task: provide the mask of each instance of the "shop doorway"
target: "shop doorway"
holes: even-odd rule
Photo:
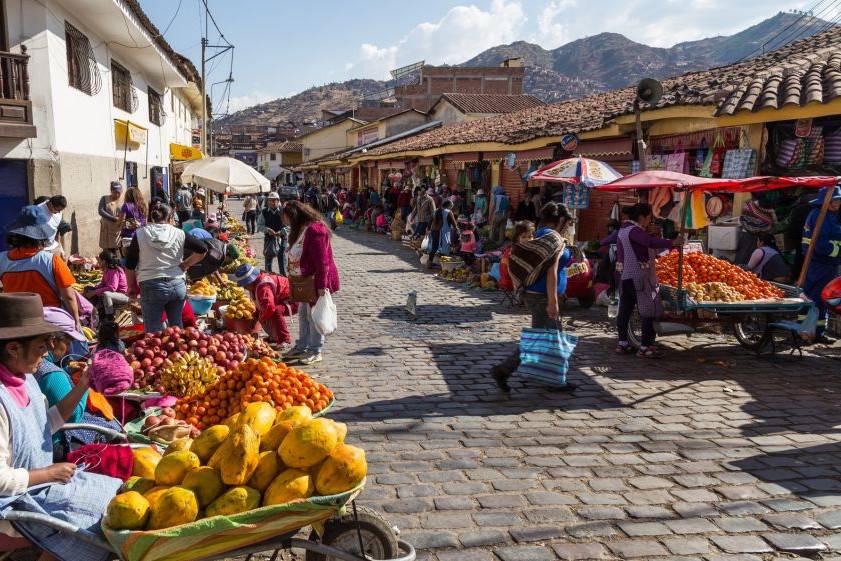
[[[21,208],[29,203],[27,160],[0,159],[0,227],[4,227],[12,221],[18,214]],[[7,248],[4,235],[0,239],[0,250],[5,251]]]

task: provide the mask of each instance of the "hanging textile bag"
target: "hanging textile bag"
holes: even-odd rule
[[[520,344],[520,364],[516,372],[526,377],[553,386],[566,386],[566,377],[569,367],[569,360],[578,341],[577,337],[555,329],[526,328],[522,330]]]
[[[819,165],[823,163],[824,157],[824,138],[822,132],[823,127],[819,126],[812,126],[811,131],[806,143],[806,165]]]
[[[726,146],[723,137],[719,134],[718,134],[711,149],[712,157],[710,161],[709,170],[710,175],[707,177],[719,177],[722,172],[724,157],[726,153]]]
[[[724,159],[721,177],[728,179],[739,179],[752,176],[756,161],[756,154],[755,150],[747,148],[748,149],[734,149],[726,151]]]
[[[805,167],[807,160],[806,139],[797,139],[797,144],[793,155],[788,167],[791,169],[796,169]]]
[[[831,164],[836,164],[841,163],[841,130],[835,133],[824,137],[824,162]]]
[[[708,150],[707,147],[706,138],[702,138],[700,142],[699,147],[694,153],[690,168],[691,168],[691,173],[698,175],[703,168]]]

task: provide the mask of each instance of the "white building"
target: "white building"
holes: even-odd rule
[[[40,195],[63,194],[69,202],[64,218],[74,227],[69,250],[89,255],[97,251],[99,224],[97,205],[100,197],[108,192],[110,182],[117,179],[127,186],[138,186],[148,199],[158,177],[167,187],[171,159],[189,159],[197,156],[193,143],[202,103],[196,70],[188,60],[174,52],[141,9],[137,0],[0,0],[0,85],[0,226],[8,222],[22,205]]]
[[[290,184],[295,183],[289,177],[291,171],[288,167],[298,165],[302,162],[302,146],[301,142],[293,141],[285,141],[281,142],[271,142],[257,152],[257,170],[262,174],[272,180],[277,180],[281,182]],[[285,177],[279,178],[282,174]]]

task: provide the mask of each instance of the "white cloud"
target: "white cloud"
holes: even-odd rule
[[[431,64],[460,64],[486,49],[504,43],[509,43],[518,39],[528,18],[519,0],[493,0],[490,8],[486,11],[474,5],[458,5],[449,9],[443,17],[435,22],[422,22],[409,31],[396,45],[381,47],[369,43],[361,44],[357,59],[344,65],[347,77],[369,77],[382,79],[388,77],[388,70],[424,59]]]
[[[232,96],[230,99],[229,111],[232,113],[239,110],[276,99],[279,96],[260,90],[256,90],[252,92],[241,96]],[[225,112],[227,107],[227,100],[224,98],[213,100],[214,106],[213,113],[218,113]]]
[[[576,30],[568,30],[569,15],[571,10],[575,9],[577,4],[576,0],[552,0],[546,4],[540,12],[537,19],[538,35],[531,40],[547,49],[554,49],[574,38],[572,34]]]

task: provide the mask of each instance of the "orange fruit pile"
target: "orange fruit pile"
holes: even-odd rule
[[[237,414],[251,402],[267,402],[279,411],[295,405],[307,405],[314,414],[325,408],[333,398],[333,393],[329,388],[315,381],[304,372],[273,361],[269,358],[264,357],[260,359],[248,359],[237,367],[221,376],[201,394],[180,400],[175,407],[177,417],[200,429],[220,423],[229,416]]]
[[[735,289],[747,300],[756,300],[768,298],[779,298],[784,296],[783,292],[771,284],[761,279],[751,272],[746,271],[735,265],[707,254],[696,252],[684,254],[683,273],[683,285],[690,283],[704,283],[721,282]],[[656,270],[659,282],[672,286],[677,286],[678,252],[674,251],[656,260]]]

